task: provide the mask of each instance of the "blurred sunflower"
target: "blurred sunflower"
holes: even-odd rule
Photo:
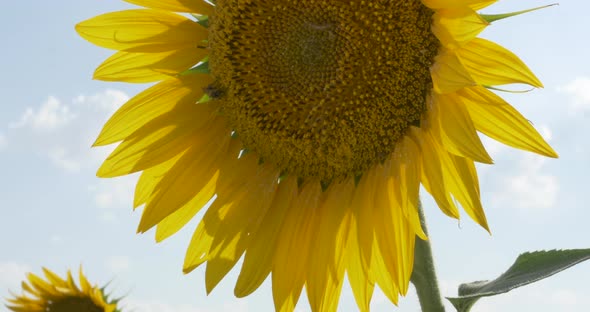
[[[119,51],[98,67],[94,78],[108,81],[147,82],[161,81],[125,103],[107,122],[94,145],[120,144],[97,171],[100,177],[114,177],[142,171],[135,193],[135,206],[145,205],[138,232],[144,232],[155,226],[158,242],[175,233],[211,201],[195,232],[185,257],[184,272],[189,272],[206,262],[206,291],[211,291],[245,253],[234,294],[240,298],[255,291],[271,272],[276,311],[292,311],[305,285],[312,311],[336,311],[345,271],[360,309],[367,312],[375,284],[396,304],[399,294],[406,294],[413,266],[415,237],[426,238],[419,220],[418,207],[420,183],[431,194],[445,214],[459,219],[457,201],[472,219],[487,229],[474,162],[493,163],[478,137],[478,131],[508,145],[552,157],[558,156],[524,117],[488,88],[518,82],[541,88],[542,84],[519,58],[498,44],[476,37],[490,22],[476,12],[496,1],[472,0],[343,1],[291,0],[125,0],[146,8],[103,14],[76,25],[77,33],[94,44]]]
[[[102,289],[91,285],[83,274],[81,268],[79,273],[80,283],[80,289],[74,282],[71,272],[68,271],[66,281],[53,272],[43,267],[43,271],[47,280],[44,280],[31,272],[27,276],[28,282],[22,281],[23,295],[13,295],[14,299],[7,299],[8,302],[7,307],[11,310],[17,312],[112,312],[116,311],[116,302],[107,302],[107,299]]]

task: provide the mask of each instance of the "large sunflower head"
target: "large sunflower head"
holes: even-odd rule
[[[11,310],[17,312],[116,312],[116,302],[108,302],[102,289],[91,285],[80,269],[79,275],[80,279],[80,287],[77,286],[70,271],[68,271],[66,280],[49,270],[43,267],[43,270],[46,280],[32,273],[27,274],[28,281],[22,281],[23,294],[19,295],[13,295],[14,298],[7,299],[8,302],[7,307]]]
[[[119,50],[96,69],[95,79],[132,82],[159,82],[128,101],[105,125],[95,144],[103,145],[121,142],[97,172],[100,177],[114,177],[142,171],[135,194],[135,206],[145,205],[138,231],[143,232],[157,225],[156,240],[164,240],[184,226],[203,207],[207,207],[186,254],[184,269],[187,273],[206,262],[206,287],[210,292],[245,253],[244,260],[234,293],[244,297],[258,288],[271,272],[276,310],[291,311],[305,285],[312,311],[335,311],[346,271],[360,310],[367,310],[376,283],[395,304],[399,294],[406,294],[413,266],[415,237],[426,238],[418,219],[418,192],[421,184],[435,199],[443,213],[459,219],[458,203],[472,219],[487,229],[474,162],[493,162],[480,141],[479,132],[508,145],[552,157],[557,155],[521,114],[489,89],[495,86],[521,82],[539,88],[543,85],[516,55],[494,43],[476,36],[491,23],[476,11],[497,2],[488,0],[410,0],[404,1],[316,0],[126,0],[143,8],[104,14],[80,23],[76,28],[81,36],[99,46]]]

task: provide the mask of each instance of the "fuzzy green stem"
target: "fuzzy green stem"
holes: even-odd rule
[[[416,289],[422,311],[425,312],[444,312],[445,310],[441,297],[438,285],[431,248],[429,240],[425,241],[419,238],[416,238],[415,253],[415,259],[413,272],[411,277],[411,281],[414,285]],[[421,203],[419,203],[419,211],[421,224],[425,233],[428,234],[424,215]]]

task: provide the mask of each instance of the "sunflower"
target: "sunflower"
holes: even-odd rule
[[[323,0],[125,0],[145,8],[103,14],[78,24],[75,30],[91,43],[118,51],[96,69],[95,79],[137,83],[158,82],[123,105],[108,121],[94,144],[98,146],[121,142],[98,170],[99,177],[116,177],[142,171],[135,193],[134,207],[144,206],[138,233],[156,227],[157,242],[174,234],[202,209],[206,210],[196,229],[185,258],[184,271],[188,273],[206,262],[205,286],[209,293],[244,255],[234,294],[241,298],[255,291],[271,272],[275,310],[292,312],[305,285],[312,311],[336,311],[345,272],[360,310],[368,311],[375,284],[395,303],[407,292],[414,261],[415,239],[426,239],[418,214],[420,184],[431,194],[444,214],[459,219],[458,204],[476,222],[489,231],[481,200],[475,162],[493,163],[478,137],[478,131],[508,145],[554,158],[558,156],[521,114],[490,90],[495,86],[520,83],[542,88],[541,82],[517,56],[497,44],[477,37],[491,22],[476,11],[497,2],[488,0],[353,0],[347,1]]]
[[[66,281],[53,272],[43,267],[43,271],[47,280],[44,280],[31,272],[27,276],[28,282],[22,281],[23,295],[13,295],[14,299],[7,299],[8,303],[7,306],[11,311],[19,312],[116,312],[116,303],[107,303],[106,297],[103,293],[103,289],[91,285],[83,274],[81,268],[79,273],[80,283],[80,289],[74,282],[71,272],[68,271]]]

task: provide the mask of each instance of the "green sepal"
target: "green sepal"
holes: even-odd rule
[[[205,58],[205,59],[195,66],[179,74],[182,76],[184,75],[197,74],[209,74],[210,72],[209,67],[208,58]]]
[[[532,91],[536,89],[535,88],[531,88],[526,90],[512,90],[504,89],[496,87],[484,85],[485,88],[491,90],[497,91],[510,93],[519,94],[527,93]]]
[[[279,179],[278,177],[279,183],[280,183],[288,177],[288,173],[285,171],[281,172],[279,175]]]
[[[112,298],[113,294],[108,292],[107,291],[107,287],[112,283],[112,279],[111,281],[107,282],[104,286],[100,288],[100,291],[103,297],[103,299],[106,303],[110,305],[113,304],[116,306],[115,310],[112,312],[123,312],[119,306],[119,302],[126,297],[128,295],[124,295],[117,298]]]
[[[554,3],[554,4],[547,5],[534,8],[525,10],[507,13],[499,14],[479,14],[483,19],[489,23],[490,23],[503,19],[523,14],[542,9],[553,6],[558,5],[558,3]]]
[[[196,102],[199,104],[208,102],[212,99],[206,94],[205,94]]]
[[[480,281],[459,285],[459,297],[446,297],[459,312],[466,312],[470,311],[473,305],[482,297],[492,296],[508,292],[513,289],[533,283],[553,275],[584,261],[590,259],[590,249],[574,249],[570,250],[562,250],[540,251],[525,253],[520,255],[515,262],[506,272],[496,279],[492,281]]]
[[[354,178],[355,187],[358,186],[359,182],[360,183],[362,176],[363,175],[356,175]]]
[[[192,14],[191,14],[197,21],[197,23],[206,28],[210,27],[209,26],[208,15]]]

